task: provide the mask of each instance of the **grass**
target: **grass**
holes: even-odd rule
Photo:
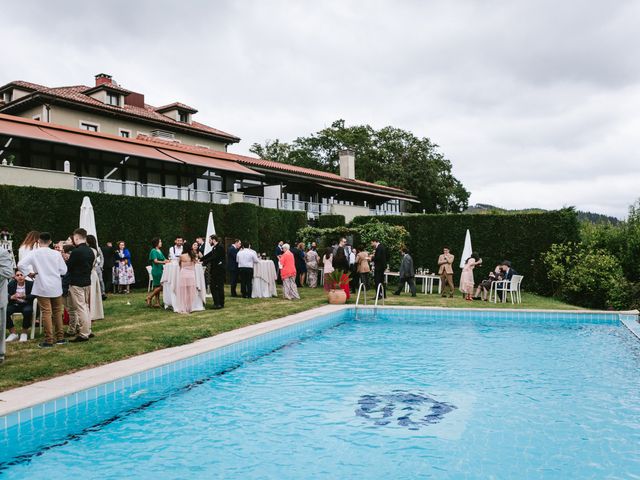
[[[43,351],[37,347],[38,341],[8,344],[6,362],[0,365],[0,391],[145,353],[160,349],[191,343],[196,340],[241,327],[285,316],[327,304],[326,295],[322,289],[302,288],[300,301],[287,301],[280,298],[246,300],[227,297],[224,310],[208,310],[187,315],[176,314],[170,311],[147,308],[144,301],[145,292],[135,292],[129,295],[111,296],[104,304],[105,320],[93,322],[93,330],[96,335],[90,342],[60,346]],[[397,305],[451,307],[512,308],[512,304],[496,304],[485,302],[466,302],[458,295],[454,298],[442,298],[437,295],[421,295],[414,298],[404,293],[400,296],[389,295],[385,305]],[[573,309],[577,308],[549,298],[523,293],[523,303],[514,308],[549,309]],[[354,297],[349,303],[355,303]]]

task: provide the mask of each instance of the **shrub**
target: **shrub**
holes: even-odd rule
[[[331,228],[345,226],[345,215],[324,214],[320,215],[318,223],[319,228]]]
[[[625,277],[620,263],[616,257],[601,249],[592,249],[588,244],[568,242],[564,244],[555,244],[542,256],[544,264],[547,266],[549,279],[553,287],[555,295],[570,303],[590,308],[610,308],[621,309],[628,308],[630,301],[631,286]]]

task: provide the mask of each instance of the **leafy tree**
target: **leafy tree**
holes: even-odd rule
[[[356,154],[356,178],[366,181],[405,189],[417,197],[421,203],[417,210],[425,210],[430,213],[443,212],[460,212],[467,208],[469,193],[458,179],[453,176],[451,163],[427,137],[419,138],[410,132],[389,126],[376,131],[370,125],[346,126],[344,120],[336,120],[331,126],[309,136],[297,138],[290,144],[276,140],[253,145],[250,150],[261,157],[269,160],[336,173],[339,169],[339,151],[346,148],[354,150]]]

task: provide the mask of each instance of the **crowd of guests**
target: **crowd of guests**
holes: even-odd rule
[[[86,342],[93,336],[91,329],[92,321],[104,318],[103,304],[108,292],[129,293],[135,278],[131,255],[124,241],[99,246],[95,237],[78,228],[68,239],[54,244],[49,233],[33,231],[28,233],[18,250],[18,264],[8,285],[7,303],[7,342],[25,342],[34,317],[33,300],[37,297],[46,335],[40,347],[47,348],[68,342],[64,337],[72,337],[72,342]],[[198,237],[191,244],[178,235],[165,257],[161,238],[152,239],[148,259],[150,267],[151,288],[145,303],[152,308],[161,308],[162,279],[165,266],[173,261],[179,268],[173,308],[175,312],[188,314],[194,310],[199,287],[196,276],[196,265],[201,264],[204,269],[206,288],[210,289],[214,309],[225,308],[225,282],[228,274],[231,297],[252,298],[254,271],[261,258],[248,241],[235,240],[225,249],[218,236],[213,235],[208,238]],[[272,257],[278,282],[282,285],[283,298],[290,300],[300,299],[299,288],[335,287],[334,271],[349,275],[349,281],[341,284],[348,299],[363,283],[367,289],[373,288],[378,296],[386,296],[385,273],[388,269],[388,253],[384,245],[377,239],[372,240],[368,250],[363,244],[358,249],[348,243],[346,238],[341,238],[319,254],[316,242],[291,244],[279,240]],[[482,264],[482,260],[475,251],[465,262],[458,287],[466,300],[487,300],[493,282],[511,279],[515,272],[509,261],[502,262],[476,285],[474,279],[474,269]],[[407,248],[402,246],[398,285],[393,294],[400,295],[407,284],[412,296],[416,296],[415,271],[413,260]],[[446,246],[437,261],[443,297],[454,297],[453,264],[455,257]],[[22,330],[18,332],[12,318],[15,313],[22,314]],[[68,326],[65,333],[62,320],[68,318]]]
[[[33,305],[36,298],[44,329],[44,341],[38,345],[44,349],[70,342],[85,342],[94,336],[91,330],[92,321],[103,318],[102,293],[100,270],[102,259],[95,237],[88,235],[84,229],[76,229],[68,239],[54,245],[50,233],[33,231],[28,234],[19,248],[17,266],[7,288],[6,308],[8,335],[6,342],[26,342],[35,315]],[[21,333],[17,332],[12,316],[19,312],[23,317]],[[3,250],[3,262],[12,262],[11,254]],[[68,328],[64,330],[65,316],[68,320]]]

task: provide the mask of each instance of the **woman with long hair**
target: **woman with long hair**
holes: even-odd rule
[[[162,246],[162,240],[157,237],[152,239],[151,244],[152,244],[152,248],[149,254],[149,261],[151,264],[152,286],[152,291],[146,298],[147,306],[159,308],[161,305],[160,298],[160,294],[162,290],[161,280],[165,264],[170,263],[170,260],[167,260],[161,250]],[[156,301],[154,306],[153,301],[154,297]]]
[[[40,232],[38,231],[31,231],[27,233],[25,238],[19,247],[18,254],[18,263],[22,262],[33,250],[38,248],[38,243]],[[31,281],[34,279],[28,275],[34,273],[33,267],[30,264],[24,273],[26,280]]]
[[[473,252],[471,256],[466,261],[461,274],[460,283],[460,290],[464,295],[465,300],[469,301],[473,301],[474,281],[474,276],[473,272],[475,267],[482,264],[482,260],[476,252]]]
[[[91,280],[89,304],[89,308],[91,316],[91,320],[98,320],[104,318],[102,295],[102,289],[100,285],[100,280],[102,277],[102,268],[103,260],[102,253],[97,244],[96,236],[92,235],[87,235],[86,241],[87,245],[91,248],[94,254],[94,258],[93,267],[91,271]]]
[[[174,309],[174,312],[188,314],[192,312],[197,293],[195,270],[195,266],[198,261],[198,250],[192,247],[188,251],[180,255],[179,260],[180,270],[178,280]]]

